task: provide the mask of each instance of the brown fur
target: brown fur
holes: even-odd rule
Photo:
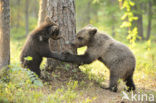
[[[57,35],[59,34],[59,30],[58,25],[52,22],[51,23],[49,18],[46,18],[46,21],[40,26],[35,29],[28,35],[27,39],[23,48],[20,56],[20,60],[22,65],[22,67],[27,68],[28,68],[34,72],[39,76],[40,76],[40,66],[42,59],[42,57],[50,57],[51,54],[48,41],[50,39],[48,38],[56,39],[54,40],[61,38]],[[32,57],[32,60],[26,60],[25,58],[29,56]]]
[[[94,61],[94,60],[98,60],[102,62],[107,66],[110,71],[110,80],[109,89],[115,92],[117,91],[117,86],[119,78],[123,79],[126,83],[126,85],[130,88],[127,90],[135,90],[135,86],[132,77],[133,77],[133,73],[135,69],[135,65],[136,63],[135,58],[133,54],[129,48],[125,45],[115,40],[106,34],[98,32],[96,28],[92,26],[88,25],[90,26],[87,26],[78,32],[75,40],[71,43],[73,47],[79,48],[77,47],[87,46],[87,49],[84,55],[74,55],[69,53],[57,54],[58,53],[53,54],[53,58],[55,58],[62,61],[74,63],[79,64],[88,64]]]

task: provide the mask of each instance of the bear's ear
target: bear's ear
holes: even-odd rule
[[[88,24],[87,27],[93,27],[93,25],[92,24]]]
[[[45,20],[48,24],[49,23],[51,22],[50,18],[47,16],[46,15]]]
[[[97,29],[95,28],[91,29],[90,29],[89,33],[92,37],[93,36],[97,33]]]
[[[58,26],[51,26],[49,29],[49,33],[52,34],[54,34],[52,33],[56,31],[59,30]]]
[[[47,24],[57,25],[59,24],[57,24],[53,21],[49,18],[51,17],[46,16],[45,18],[45,22],[49,23]]]

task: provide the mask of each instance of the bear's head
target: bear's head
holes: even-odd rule
[[[40,41],[43,41],[48,39],[51,38],[55,40],[62,38],[59,34],[59,28],[58,24],[57,24],[52,21],[51,21],[49,17],[46,17],[44,23],[40,25],[40,26],[37,31],[38,31],[40,35],[39,38]]]
[[[56,22],[51,21],[49,17],[47,17],[46,16],[45,21],[46,22],[48,26],[47,30],[48,28],[47,32],[48,31],[47,35],[51,38],[55,40],[60,39],[59,32],[59,28],[58,24],[54,23]]]
[[[78,48],[84,46],[88,46],[91,41],[92,37],[93,39],[96,33],[97,33],[97,29],[91,25],[87,25],[87,26],[80,30],[77,34],[75,40],[74,39],[71,43],[72,46]]]

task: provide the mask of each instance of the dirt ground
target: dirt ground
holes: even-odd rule
[[[151,102],[147,96],[147,102],[145,97],[144,96],[143,101],[139,100],[141,101],[136,100],[138,101],[127,100],[127,99],[122,100],[123,94],[123,89],[124,91],[123,84],[120,83],[119,85],[119,89],[117,93],[115,93],[105,89],[103,89],[97,84],[93,82],[90,82],[90,81],[86,83],[88,85],[84,86],[84,85],[77,88],[76,89],[75,91],[80,95],[79,98],[76,99],[74,103],[82,103],[81,100],[84,100],[88,98],[92,100],[92,102],[90,103],[156,103],[156,88],[149,88],[151,89],[146,88],[146,89],[142,87],[139,87],[140,84],[136,84],[137,90],[132,93],[136,94],[135,93],[139,95],[141,99],[142,94],[147,93],[149,97],[149,94],[153,94],[154,96],[154,101]],[[55,80],[50,83],[51,84],[52,84],[53,91],[57,90],[57,88],[59,88],[63,86],[66,87],[66,83],[61,81]],[[127,93],[130,99],[131,99],[132,92],[128,93],[126,92],[124,93]],[[137,99],[138,99],[137,95],[136,98]],[[108,80],[107,83],[109,82]]]
[[[91,103],[156,103],[156,98],[155,96],[155,101],[151,102],[150,101],[146,101],[144,97],[144,101],[137,101],[133,100],[135,101],[129,100],[129,101],[125,99],[123,100],[122,101],[123,94],[121,90],[120,90],[116,93],[110,92],[112,91],[101,89],[103,88],[96,87],[92,87],[87,90],[83,91],[84,93],[84,98],[91,97],[95,97],[96,99]],[[152,90],[147,90],[139,88],[139,89],[136,90],[135,93],[138,93],[138,91],[144,91],[148,93],[149,91],[151,92],[155,92]],[[131,94],[132,93],[129,93],[129,98]]]
[[[53,80],[48,83],[51,84],[54,93],[57,89],[57,88],[61,88],[62,86],[66,88],[66,84],[70,81],[71,81],[71,78],[69,77],[75,77],[72,79],[75,79],[77,77],[80,79],[77,81],[83,81],[84,83],[84,84],[79,86],[75,91],[80,95],[74,103],[82,103],[81,100],[85,100],[87,98],[91,99],[93,101],[90,103],[156,103],[156,86],[155,88],[156,82],[153,82],[145,81],[145,83],[136,81],[138,82],[135,83],[137,89],[133,93],[138,95],[136,97],[137,101],[131,99],[131,98],[132,92],[129,93],[125,92],[128,96],[130,99],[130,100],[125,99],[123,100],[122,100],[124,88],[125,84],[121,82],[118,87],[119,89],[117,93],[115,93],[105,89],[102,89],[99,84],[95,83],[95,81],[91,81],[87,79],[85,80],[84,81],[85,75],[85,74],[80,71],[76,72],[76,77],[73,73],[58,69],[52,74],[56,74],[52,76],[56,78],[51,79]],[[149,101],[149,96],[150,94],[154,95],[154,101]],[[104,86],[107,87],[109,83],[109,80],[105,80],[104,82]],[[147,102],[145,97],[142,98],[142,94],[147,94]],[[143,99],[143,101],[141,101],[141,99]],[[48,89],[47,91],[44,92],[48,92]],[[146,83],[149,82],[149,84]],[[139,100],[140,97],[140,101]]]

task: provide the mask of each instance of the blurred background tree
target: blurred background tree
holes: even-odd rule
[[[38,21],[38,26],[42,23],[43,23],[45,18],[47,15],[47,0],[40,0],[39,8]]]
[[[76,0],[76,20],[77,30],[88,24],[92,24],[96,26],[101,30],[106,31],[113,36],[117,36],[118,38],[118,35],[122,37],[127,35],[127,29],[119,28],[122,23],[121,17],[122,17],[125,11],[120,9],[120,8],[122,4],[117,0],[87,0],[79,1],[81,0]],[[26,34],[30,31],[36,26],[38,19],[39,4],[43,3],[42,7],[44,4],[45,0],[43,0],[44,2],[42,3],[42,0],[34,0],[30,1],[26,0],[10,0],[11,2],[11,24],[12,30],[10,30],[14,33],[20,34],[21,37]],[[135,21],[133,21],[133,26],[135,26],[138,28],[138,32],[139,40],[149,40],[151,36],[152,37],[155,37],[155,29],[151,29],[156,27],[156,18],[155,20],[156,13],[155,15],[156,7],[156,1],[154,0],[141,0],[137,1],[132,0],[135,4],[136,5],[132,7],[132,11],[134,15],[139,18]],[[46,11],[42,11],[43,14]],[[39,21],[38,24],[40,22],[40,18],[39,17]],[[15,35],[11,35],[15,37],[17,36]]]
[[[30,0],[32,1],[28,0],[10,0],[11,15],[10,19],[11,17],[11,35],[12,33],[11,37],[17,39],[23,37],[25,37],[30,31],[36,27],[38,18],[39,4],[39,0]]]
[[[0,0],[0,69],[1,69],[8,66],[10,63],[10,7],[9,2],[11,1],[7,0]]]

